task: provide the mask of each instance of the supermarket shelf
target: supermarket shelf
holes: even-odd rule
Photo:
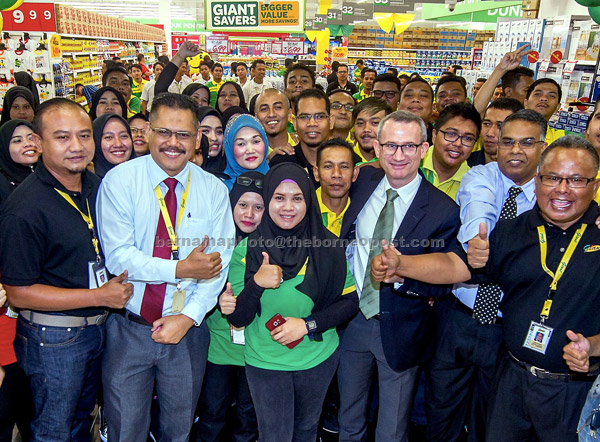
[[[94,39],[119,41],[134,42],[140,42],[139,39],[112,38],[108,38],[105,36],[92,36],[88,35],[66,34],[58,34],[62,37],[75,38]],[[143,42],[162,44],[166,44],[166,41],[144,40],[141,41]]]
[[[349,45],[348,50],[386,50],[407,51],[414,52],[419,51],[423,51],[446,52],[461,52],[470,53],[472,50],[450,49],[433,49],[419,48],[415,49],[399,48],[388,48],[366,47],[350,47]]]
[[[97,70],[101,70],[103,68],[99,67],[94,67],[92,68],[75,69],[71,72],[77,73],[93,71]]]
[[[116,54],[121,51],[102,51],[98,52],[63,52],[62,55],[64,56],[71,57],[85,55],[97,55],[112,54]]]
[[[418,57],[407,57],[385,56],[368,56],[368,58],[373,59],[390,59],[413,60],[418,60],[422,59],[422,57],[416,58]],[[453,61],[471,61],[469,57],[469,59],[459,58],[449,58],[443,59],[429,58],[427,60]],[[364,58],[362,57],[349,55],[348,58]]]

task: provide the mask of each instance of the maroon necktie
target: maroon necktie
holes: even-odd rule
[[[140,314],[149,324],[162,317],[163,306],[166,288],[166,283],[160,284],[146,284]],[[151,256],[166,259],[171,259],[171,254],[170,239],[168,233],[162,214],[159,213],[158,224],[155,237],[153,253]],[[168,178],[164,181],[167,186],[168,190],[164,198],[165,204],[169,213],[172,225],[176,228],[177,198],[175,192],[177,181],[175,178]]]

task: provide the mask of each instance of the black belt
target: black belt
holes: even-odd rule
[[[146,326],[152,326],[145,319],[140,316],[129,311],[124,309],[125,310],[120,310],[116,312],[114,313],[116,313],[135,323]]]
[[[569,380],[576,381],[594,381],[599,373],[594,374],[584,373],[577,374],[565,373],[553,373],[520,360],[516,358],[509,350],[508,355],[510,360],[518,366],[524,369],[534,376],[540,379],[553,380],[561,380],[565,381]],[[599,367],[590,367],[596,369]]]
[[[457,308],[458,309],[468,315],[472,317],[473,317],[473,309],[467,306],[463,303],[457,298],[455,297],[454,303]],[[489,325],[497,324],[496,325],[502,324],[502,317],[496,316],[496,319],[494,323]],[[478,322],[475,318],[472,319],[474,319]],[[483,325],[485,324],[480,324]]]

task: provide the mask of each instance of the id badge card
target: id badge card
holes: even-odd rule
[[[180,313],[183,309],[185,306],[185,299],[186,291],[179,288],[173,292],[173,298],[172,307],[171,309],[173,313]]]
[[[108,280],[108,274],[103,260],[99,261],[88,261],[88,272],[89,288],[94,289],[98,288],[104,285]]]
[[[543,324],[537,322],[531,321],[531,323],[527,336],[523,345],[524,347],[529,349],[540,353],[545,354],[554,329]]]
[[[237,328],[230,324],[231,342],[234,344],[241,345],[245,345],[245,340],[244,327]]]

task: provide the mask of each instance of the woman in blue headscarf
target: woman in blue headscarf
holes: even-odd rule
[[[227,166],[224,172],[229,178],[224,181],[230,191],[236,179],[240,175],[245,172],[253,170],[265,174],[268,170],[267,156],[268,148],[268,140],[265,132],[261,124],[255,117],[246,114],[242,114],[232,118],[228,123],[225,132],[225,140],[224,145],[227,162]]]

